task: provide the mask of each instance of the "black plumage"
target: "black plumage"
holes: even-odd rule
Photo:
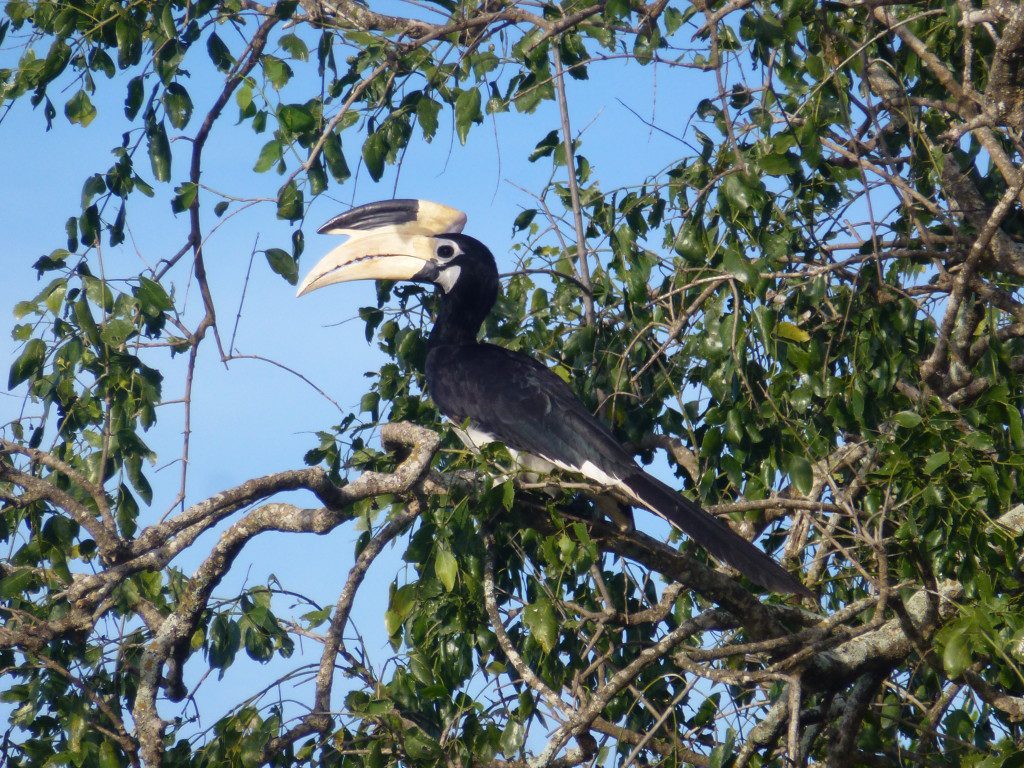
[[[426,372],[427,390],[442,413],[458,425],[466,424],[517,452],[535,455],[558,467],[576,471],[602,483],[617,486],[635,500],[674,525],[717,558],[729,564],[762,586],[777,592],[809,594],[807,590],[771,558],[693,502],[644,471],[602,422],[592,415],[566,383],[537,360],[513,350],[477,341],[478,330],[496,299],[498,283],[494,258],[485,245],[467,235],[442,235],[443,240],[456,242],[462,251],[449,265],[459,267],[459,276],[452,288],[441,296],[441,308],[429,338]]]
[[[579,473],[596,482],[612,488],[667,520],[720,560],[732,565],[753,581],[774,591],[812,596],[808,590],[768,556],[722,522],[657,479],[647,474],[601,421],[591,414],[566,383],[535,359],[521,353],[478,341],[480,327],[496,301],[499,287],[495,258],[482,242],[461,233],[467,217],[460,211],[425,200],[392,200],[360,206],[332,219],[320,231],[348,235],[350,239],[321,259],[298,288],[299,296],[331,283],[368,279],[410,280],[437,284],[441,289],[439,313],[430,334],[426,367],[427,390],[442,413],[462,429],[463,438],[475,446],[495,440],[504,444],[528,470],[559,468]]]

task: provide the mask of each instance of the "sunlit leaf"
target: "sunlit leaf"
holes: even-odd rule
[[[558,635],[558,624],[552,604],[548,599],[540,598],[526,606],[523,616],[523,620],[530,631],[532,636],[546,653],[550,653],[554,649]]]
[[[798,326],[787,321],[780,321],[776,327],[775,331],[777,336],[786,340],[800,343],[804,343],[810,340],[810,334]]]
[[[457,561],[451,551],[443,547],[439,547],[435,559],[435,571],[439,579],[447,591],[450,592],[454,589],[458,572],[458,566]]]
[[[455,120],[456,132],[461,143],[465,145],[471,124],[482,122],[483,116],[481,110],[481,95],[478,89],[474,88],[460,92],[455,102]]]
[[[264,251],[265,256],[272,270],[283,277],[292,285],[297,284],[298,274],[298,268],[297,263],[293,257],[287,252],[278,248],[271,248]]]
[[[71,123],[78,124],[86,128],[93,120],[96,117],[97,111],[85,90],[79,90],[65,105],[65,115]]]

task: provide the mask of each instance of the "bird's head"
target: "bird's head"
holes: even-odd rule
[[[298,297],[329,284],[358,280],[395,280],[435,283],[448,295],[459,286],[489,287],[497,284],[497,272],[493,256],[487,247],[477,240],[461,233],[467,219],[465,214],[453,208],[426,200],[401,199],[371,203],[354,208],[332,219],[319,229],[319,233],[348,235],[349,239],[322,258],[313,268],[298,288]]]

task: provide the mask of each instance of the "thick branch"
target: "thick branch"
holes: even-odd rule
[[[962,171],[955,157],[946,154],[942,171],[943,186],[955,207],[953,211],[963,216],[976,232],[982,231],[992,214],[992,209],[985,202],[969,174]],[[1024,277],[1024,245],[1014,242],[1000,225],[994,230],[990,246],[995,268]]]
[[[166,618],[155,636],[147,645],[140,662],[140,682],[133,711],[143,762],[150,766],[159,766],[163,742],[163,725],[156,708],[156,699],[163,666],[179,645],[191,637],[212,590],[225,574],[244,544],[260,533],[269,530],[326,533],[349,517],[348,511],[340,506],[309,510],[282,504],[271,504],[257,509],[230,527],[223,535],[212,553],[197,570],[175,612]],[[433,432],[411,424],[388,424],[381,430],[385,446],[404,445],[412,449],[400,466],[392,474],[366,473],[349,485],[338,490],[351,502],[387,493],[405,493],[414,485],[428,468],[439,441]]]
[[[611,676],[595,693],[585,706],[575,712],[552,736],[536,761],[540,765],[545,765],[556,756],[570,738],[579,736],[587,730],[612,699],[633,682],[644,668],[670,652],[692,635],[707,629],[707,623],[715,620],[706,613],[685,622],[657,642],[641,651],[634,660]]]
[[[909,636],[908,629],[900,618],[893,618],[876,630],[842,644],[831,652],[819,655],[808,669],[807,679],[816,689],[835,690],[869,670],[878,669],[891,669],[914,651],[914,639]],[[939,584],[937,594],[930,594],[925,590],[918,591],[905,602],[905,612],[913,630],[919,637],[931,637],[938,628],[956,614],[965,589],[957,582],[947,581]]]
[[[62,490],[49,480],[37,477],[17,470],[4,462],[0,462],[0,479],[6,480],[23,489],[31,499],[44,499],[65,512],[95,540],[104,558],[109,562],[113,562],[121,557],[124,543],[113,529],[109,528],[97,515],[68,493]]]
[[[1024,4],[1007,4],[1008,17],[1003,28],[992,60],[986,92],[989,107],[996,113],[998,119],[1019,130],[1024,127]]]
[[[1008,187],[977,236],[964,263],[954,279],[943,320],[937,336],[935,347],[927,360],[921,364],[922,377],[927,380],[937,373],[946,356],[952,332],[966,294],[979,263],[983,255],[1024,188],[1024,175],[1016,185]]]

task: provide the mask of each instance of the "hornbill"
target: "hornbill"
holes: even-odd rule
[[[534,358],[476,339],[482,323],[496,301],[499,285],[495,258],[484,244],[462,232],[468,218],[463,212],[427,200],[397,199],[361,205],[328,221],[318,232],[350,236],[347,241],[327,254],[309,273],[297,290],[299,296],[330,284],[363,279],[398,280],[433,283],[441,289],[439,312],[429,336],[425,372],[427,391],[443,415],[455,423],[463,439],[476,446],[495,441],[503,443],[521,466],[531,471],[549,472],[555,468],[574,472],[621,493],[632,502],[658,514],[712,554],[768,590],[810,596],[809,591],[774,560],[696,504],[641,469],[604,424],[585,407],[563,380]]]

